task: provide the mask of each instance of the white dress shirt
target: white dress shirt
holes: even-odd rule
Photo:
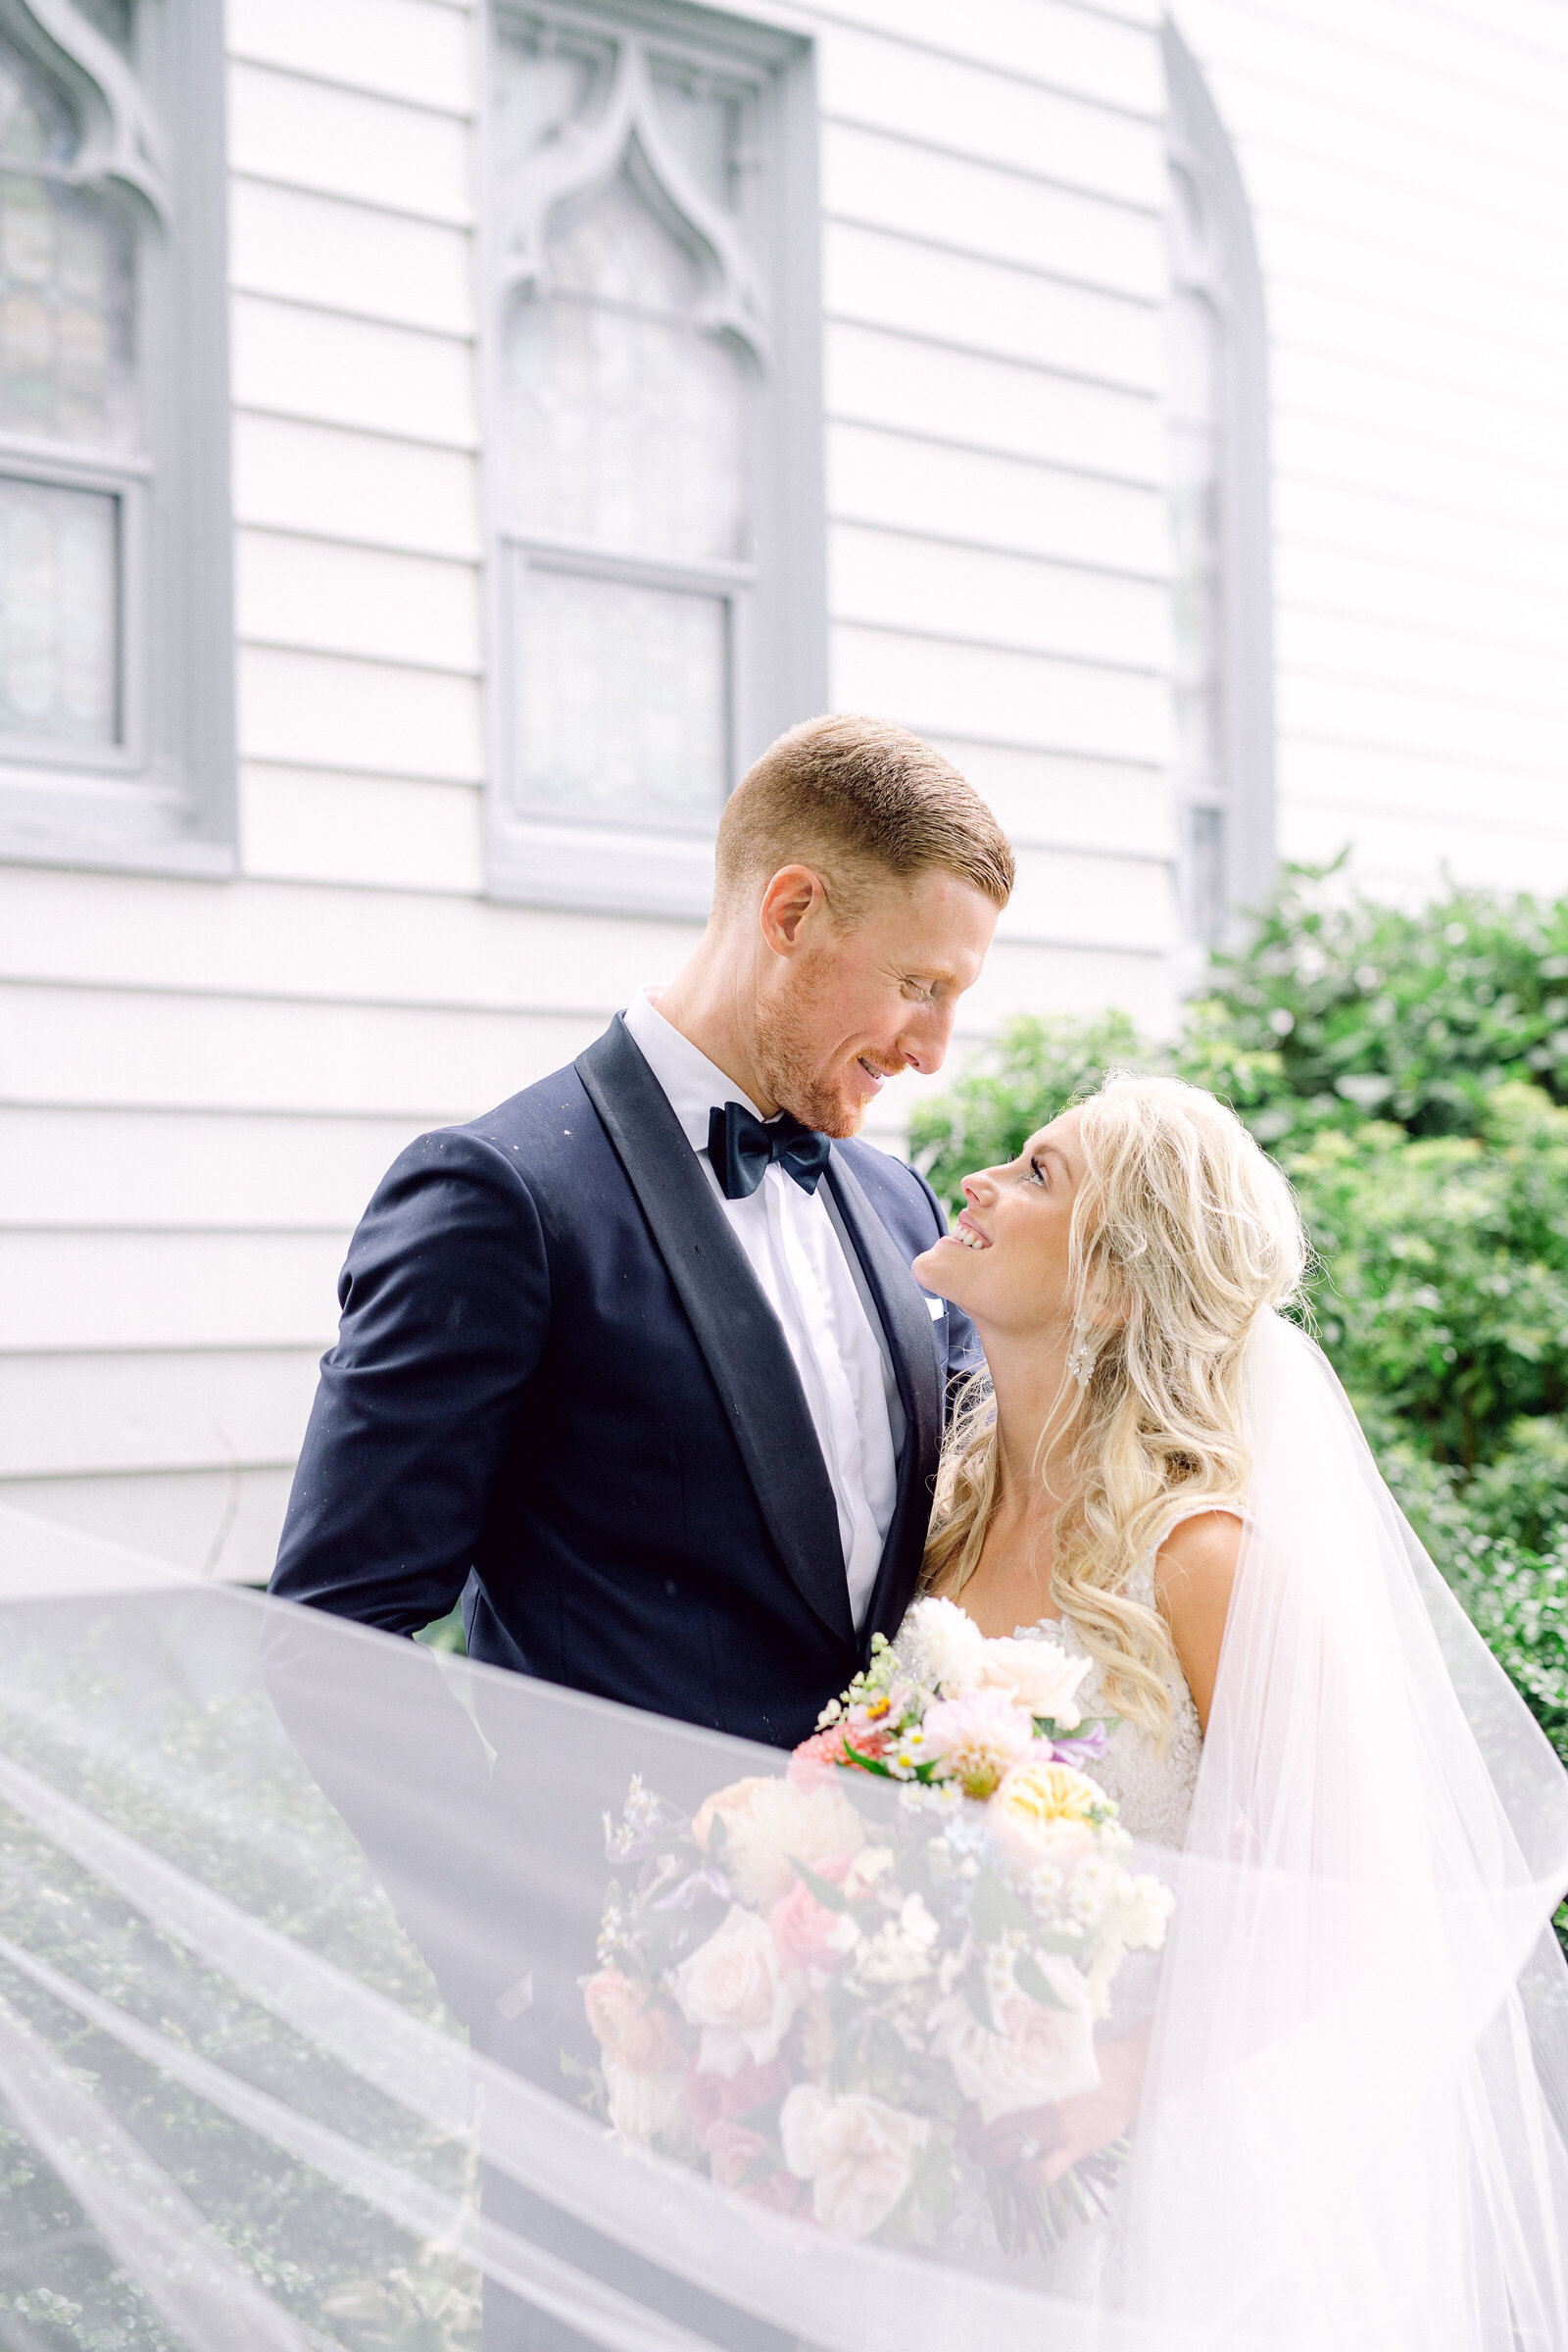
[[[904,1424],[895,1380],[858,1265],[825,1200],[826,1178],[810,1195],[777,1164],[769,1165],[755,1193],[729,1201],[707,1156],[710,1111],[731,1101],[761,1116],[737,1086],[656,1009],[657,987],[642,990],[625,1012],[626,1026],[672,1105],[781,1328],[800,1378],[835,1498],[852,1609],[857,1631],[863,1625],[894,1507],[897,1476],[894,1426]]]

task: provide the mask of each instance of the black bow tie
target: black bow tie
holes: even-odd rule
[[[807,1127],[787,1111],[765,1124],[742,1104],[732,1102],[710,1109],[708,1147],[709,1156],[727,1200],[745,1199],[755,1192],[770,1163],[777,1162],[808,1195],[813,1193],[828,1162],[831,1145],[827,1136]]]

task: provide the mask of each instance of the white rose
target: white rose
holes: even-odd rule
[[[743,1781],[704,1802],[693,1822],[695,1839],[727,1874],[741,1901],[760,1908],[768,1908],[800,1882],[792,1864],[798,1859],[810,1867],[858,1853],[866,1837],[860,1816],[832,1780],[807,1790],[782,1778],[759,1777]],[[714,1843],[714,1823],[723,1823],[723,1841]]]
[[[669,1983],[684,2019],[702,2030],[698,2070],[732,2078],[748,2060],[763,2065],[774,2057],[798,2004],[798,1987],[784,1973],[767,1925],[755,1914],[733,1904],[718,1930],[675,1971]]]
[[[869,2236],[891,2214],[910,2185],[915,2158],[929,2132],[925,2121],[861,2092],[835,2095],[814,2084],[799,2084],[789,2092],[780,2111],[779,2127],[786,2165],[797,2178],[811,2182],[813,2217],[823,2227],[854,2239]]]
[[[683,2092],[684,2075],[680,2072],[651,2074],[633,2071],[605,2056],[601,2060],[609,2097],[609,2119],[618,2136],[633,2145],[647,2149],[657,2137],[685,2136],[688,2121]]]
[[[957,1604],[943,1598],[928,1598],[915,1603],[906,1616],[894,1643],[899,1657],[914,1681],[941,1689],[945,1696],[958,1696],[978,1687],[981,1677],[981,1657],[986,1643],[976,1623]]]
[[[1156,1951],[1162,1947],[1175,1901],[1174,1892],[1158,1879],[1149,1874],[1137,1874],[1126,1879],[1120,1904],[1122,1933],[1130,1949]]]
[[[906,1896],[897,1917],[885,1923],[866,1942],[855,1960],[857,1982],[865,1984],[899,1984],[918,1982],[931,1973],[933,1951],[941,1931],[917,1891]]]
[[[1076,1692],[1094,1665],[1090,1658],[1072,1659],[1055,1641],[998,1638],[984,1642],[980,1675],[984,1686],[1004,1690],[1034,1717],[1051,1717],[1063,1731],[1076,1727],[1082,1719]]]
[[[961,2095],[975,2102],[987,2127],[1006,2115],[1056,2102],[1095,2088],[1100,2079],[1093,2038],[1093,2015],[1089,1988],[1069,1960],[1052,1957],[1037,1963],[1063,2006],[1048,2008],[1014,1989],[992,2003],[997,2032],[987,2031],[975,2017],[965,1997],[956,1993],[931,2012],[932,2050],[949,2064]]]

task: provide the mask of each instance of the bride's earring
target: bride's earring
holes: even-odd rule
[[[1074,1333],[1074,1343],[1066,1357],[1066,1368],[1069,1375],[1077,1384],[1081,1391],[1087,1388],[1094,1369],[1096,1352],[1091,1343],[1089,1325],[1077,1324]]]

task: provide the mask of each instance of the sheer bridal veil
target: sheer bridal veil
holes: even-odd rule
[[[581,1993],[607,1893],[604,1813],[618,1815],[633,1774],[677,1809],[745,1775],[780,1773],[784,1758],[257,1597],[178,1579],[16,1515],[1,1515],[0,1686],[0,2344],[510,2352],[514,2346],[830,2348],[830,2352],[1568,2352],[1568,1978],[1549,1922],[1568,1881],[1568,1778],[1397,1514],[1327,1362],[1298,1331],[1265,1314],[1248,1345],[1253,1471],[1244,1551],[1186,1850],[1139,1857],[1175,1894],[1167,1942],[1146,1993],[1153,2018],[1141,2110],[1112,2208],[1052,2258],[1009,2256],[974,2228],[921,2251],[836,2235],[612,2136],[596,2104]]]

